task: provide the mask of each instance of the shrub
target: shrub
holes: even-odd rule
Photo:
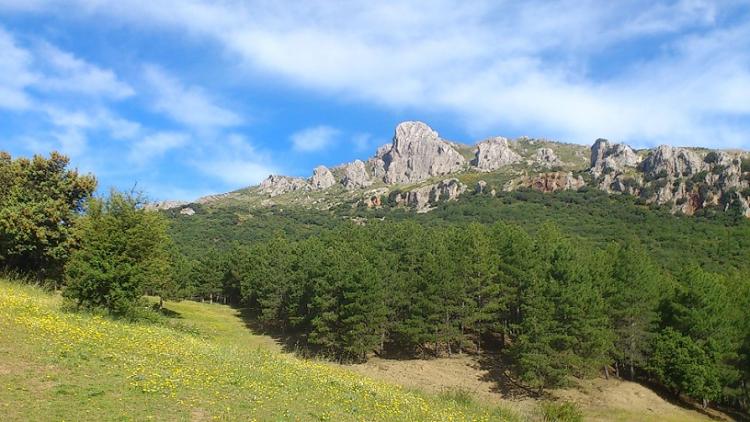
[[[170,284],[170,240],[167,234],[167,222],[160,213],[145,211],[139,199],[130,195],[113,192],[107,200],[92,200],[75,233],[81,245],[71,256],[64,273],[66,286],[63,292],[64,297],[75,302],[77,308],[102,308],[116,314],[127,314],[132,310],[147,289],[157,293]]]
[[[568,402],[563,402],[561,403],[548,401],[542,403],[540,406],[542,420],[546,422],[578,422],[583,421],[583,413],[574,403]]]

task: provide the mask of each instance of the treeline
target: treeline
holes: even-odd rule
[[[440,356],[462,353],[498,352],[507,358],[520,382],[538,389],[563,385],[573,376],[584,377],[611,370],[624,377],[649,379],[695,399],[747,407],[748,398],[750,323],[750,282],[739,273],[720,275],[689,266],[675,278],[665,273],[635,239],[596,249],[564,236],[554,225],[544,224],[533,236],[514,225],[499,223],[490,226],[474,223],[431,228],[408,221],[371,223],[364,227],[347,225],[304,240],[289,240],[280,233],[271,240],[252,246],[237,245],[225,252],[213,250],[200,259],[182,261],[180,280],[190,281],[179,287],[181,295],[220,298],[249,307],[264,326],[295,337],[303,346],[338,359],[362,361],[371,353],[422,356]]]

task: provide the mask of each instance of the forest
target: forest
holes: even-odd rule
[[[363,210],[346,206],[331,212],[270,209],[240,220],[237,210],[201,210],[188,219],[146,210],[139,195],[114,191],[102,199],[94,196],[96,181],[67,168],[67,158],[57,155],[14,160],[5,153],[0,159],[0,265],[7,271],[26,274],[29,281],[63,289],[63,294],[75,308],[104,309],[114,315],[132,315],[142,295],[227,302],[244,309],[261,328],[287,338],[299,351],[342,361],[360,362],[375,354],[393,358],[430,357],[467,353],[501,358],[516,381],[537,394],[548,388],[567,385],[573,377],[616,376],[655,384],[708,405],[715,404],[747,410],[750,397],[750,279],[748,269],[748,222],[723,215],[677,216],[595,191],[548,195],[531,192],[506,193],[497,198],[474,195],[419,216],[401,209]]]

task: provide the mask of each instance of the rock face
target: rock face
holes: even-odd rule
[[[366,169],[365,163],[360,160],[355,160],[354,162],[345,164],[342,167],[344,175],[342,183],[346,189],[351,190],[366,187],[371,185],[372,181]]]
[[[519,188],[528,188],[547,193],[564,190],[577,190],[586,185],[584,179],[580,176],[574,176],[572,172],[551,172],[547,173],[541,173],[534,176],[526,176],[511,182],[503,188],[507,191],[515,190]]]
[[[384,181],[389,184],[404,183],[414,183],[435,176],[444,175],[456,172],[464,168],[466,161],[450,144],[439,138],[437,133],[424,123],[410,121],[399,124],[396,129],[392,145],[388,151],[383,154],[382,159],[385,172]]]
[[[646,158],[641,161],[639,156],[627,145],[617,144],[609,144],[606,140],[598,139],[591,148],[591,167],[589,171],[594,178],[594,185],[610,193],[617,192],[638,196],[643,202],[664,205],[671,205],[672,211],[691,215],[704,208],[722,206],[726,210],[733,206],[737,206],[740,213],[749,217],[747,190],[750,183],[750,176],[742,172],[740,155],[718,151],[703,153],[690,149],[663,145],[651,150]]]
[[[640,157],[630,146],[623,144],[611,144],[605,139],[600,138],[595,141],[591,148],[591,174],[598,178],[602,173],[622,172],[628,167],[635,167],[641,162]]]
[[[447,179],[436,184],[420,187],[408,192],[401,193],[396,198],[396,204],[414,208],[419,212],[425,212],[430,210],[430,207],[442,201],[449,201],[456,200],[462,193],[466,191],[467,187],[456,179]]]
[[[187,202],[181,201],[166,200],[166,201],[157,202],[151,203],[146,204],[144,208],[147,211],[159,211],[168,210],[176,208],[182,207],[189,204]]]
[[[661,145],[654,150],[643,162],[643,171],[647,176],[656,177],[664,175],[675,177],[693,175],[707,169],[707,165],[697,153],[685,148],[678,148],[667,145]]]
[[[313,170],[313,174],[309,181],[310,184],[313,189],[326,189],[336,184],[336,181],[333,175],[327,167],[321,165],[317,167]]]
[[[259,191],[272,197],[286,193],[299,190],[309,190],[311,187],[306,180],[301,178],[277,175],[271,175],[259,184]]]
[[[475,157],[470,164],[481,171],[492,171],[504,166],[516,163],[522,160],[521,156],[511,149],[506,138],[500,137],[494,137],[478,143],[475,153]]]
[[[479,180],[476,185],[475,188],[475,193],[480,194],[485,192],[487,188],[487,182],[483,180]]]
[[[195,212],[193,208],[189,207],[186,207],[180,210],[180,215],[189,216],[191,216],[195,214]]]
[[[563,165],[563,163],[557,156],[553,150],[547,147],[538,149],[535,153],[532,163],[543,167],[549,168],[557,166]]]

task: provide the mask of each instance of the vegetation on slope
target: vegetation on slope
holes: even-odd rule
[[[320,363],[295,359],[260,348],[241,347],[216,341],[213,336],[200,336],[165,326],[118,321],[97,315],[65,312],[60,309],[60,299],[34,288],[0,281],[0,404],[6,420],[206,420],[213,419],[244,420],[491,420],[502,419],[505,412],[482,409],[471,403],[461,403],[408,391]]]

